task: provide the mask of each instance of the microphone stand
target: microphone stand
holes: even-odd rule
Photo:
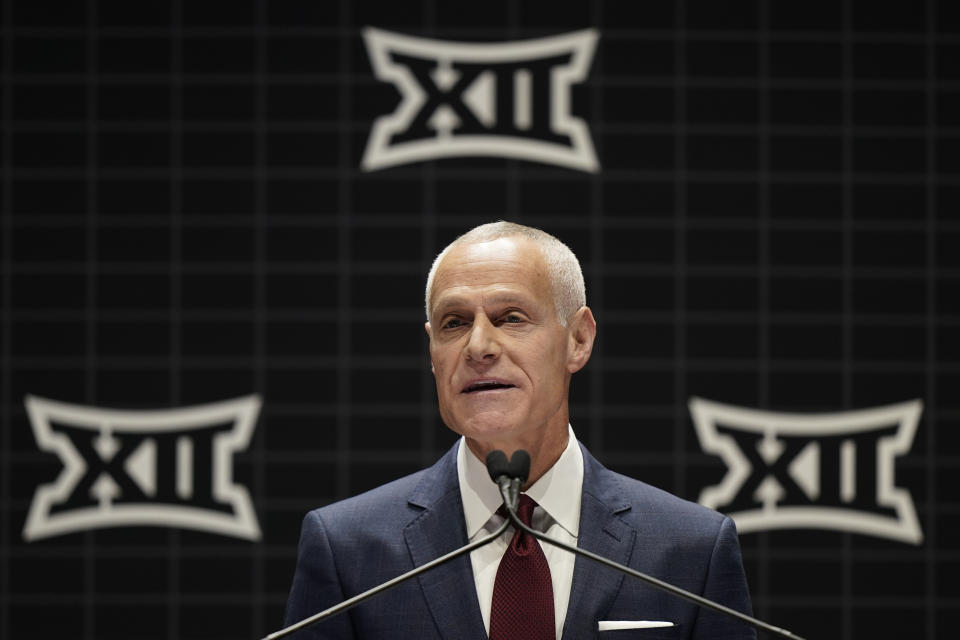
[[[511,501],[508,487],[501,484],[500,491],[509,515],[508,521],[513,523],[516,528],[524,531],[537,539],[575,554],[580,555],[603,565],[639,579],[656,588],[689,601],[697,605],[735,618],[756,628],[794,640],[805,640],[789,631],[772,625],[656,578],[643,573],[581,548],[558,541],[525,525],[516,514],[516,500]]]
[[[615,562],[589,551],[557,541],[527,526],[517,517],[516,510],[521,487],[528,475],[530,459],[526,451],[517,450],[508,464],[503,451],[493,451],[487,458],[488,471],[498,486],[509,517],[490,535],[452,551],[440,557],[320,612],[266,636],[261,640],[277,640],[297,631],[343,612],[414,577],[492,542],[505,532],[511,522],[517,530],[522,530],[535,538],[571,553],[576,554],[636,578],[660,590],[684,599],[701,607],[727,615],[759,629],[793,640],[805,640],[789,631],[772,625],[651,576]]]
[[[411,578],[419,575],[460,556],[491,543],[505,531],[511,522],[508,517],[492,534],[454,550],[421,566],[417,567],[386,582],[350,598],[338,604],[266,636],[261,640],[278,640],[290,634],[347,610],[374,596],[384,592]]]

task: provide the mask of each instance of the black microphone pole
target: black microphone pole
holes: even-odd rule
[[[386,591],[409,579],[417,576],[449,561],[492,542],[506,530],[510,523],[510,519],[505,519],[503,523],[490,535],[457,549],[388,581],[350,598],[338,604],[266,636],[261,640],[277,640],[297,631],[343,612],[357,605],[370,598]]]
[[[457,549],[388,581],[350,598],[338,604],[266,636],[261,640],[277,640],[321,621],[339,614],[357,605],[370,598],[386,591],[409,579],[417,576],[460,556],[493,542],[508,528],[511,519],[507,518],[490,535]],[[526,469],[516,467],[507,461],[505,454],[498,450],[488,455],[486,465],[492,480],[500,486],[502,495],[511,501],[507,503],[515,511],[520,489],[529,472],[529,456],[526,457]]]
[[[507,506],[509,518],[516,528],[521,529],[539,540],[543,541],[572,553],[579,555],[641,580],[656,588],[689,601],[697,605],[735,618],[758,629],[782,636],[791,640],[803,640],[805,639],[787,630],[770,624],[649,575],[643,573],[594,553],[556,540],[525,525],[516,514],[516,499],[511,502],[509,493],[499,481],[502,499]],[[519,450],[513,453],[510,463],[511,467],[525,467],[529,469],[530,460],[527,451]]]

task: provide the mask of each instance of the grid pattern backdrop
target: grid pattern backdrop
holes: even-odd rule
[[[15,0],[2,8],[2,356],[0,412],[0,638],[167,639],[257,638],[279,627],[304,512],[431,464],[454,440],[437,416],[422,321],[423,280],[432,258],[448,241],[475,224],[505,218],[545,228],[567,242],[581,258],[600,331],[592,362],[573,379],[572,421],[577,434],[605,465],[691,499],[723,475],[723,463],[700,450],[687,407],[690,396],[781,411],[836,411],[920,398],[926,404],[912,451],[896,461],[897,484],[913,494],[925,539],[917,546],[852,534],[805,530],[743,534],[741,542],[757,615],[811,638],[944,638],[960,626],[960,436],[960,224],[955,215],[960,198],[960,21],[947,2],[805,0],[801,2],[388,2],[312,0],[169,2]],[[105,528],[25,543],[21,534],[33,490],[59,474],[60,461],[37,448],[23,403],[26,394],[103,407],[168,409],[255,393],[265,401],[250,448],[236,456],[235,478],[249,487],[264,535],[258,543],[172,528]],[[395,109],[397,90],[375,79],[359,31],[367,25],[413,35],[468,41],[516,40],[596,27],[601,35],[588,80],[573,88],[573,111],[588,123],[602,169],[591,174],[515,160],[462,158],[412,164],[365,174],[358,168],[373,119]]]

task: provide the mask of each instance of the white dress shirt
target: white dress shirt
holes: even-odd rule
[[[532,528],[544,532],[551,538],[573,545],[577,544],[584,470],[582,453],[570,426],[567,446],[556,463],[525,492],[539,505],[532,514]],[[468,539],[472,542],[493,532],[504,520],[496,512],[502,503],[498,486],[491,481],[484,462],[478,459],[461,437],[458,453],[457,466]],[[491,607],[495,580],[500,561],[514,534],[514,527],[509,527],[497,540],[472,552],[470,556],[480,608],[486,632],[489,636]],[[546,543],[541,544],[550,569],[553,587],[556,637],[561,637],[571,589],[575,558],[572,554]]]

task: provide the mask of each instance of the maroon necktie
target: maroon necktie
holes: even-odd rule
[[[489,640],[556,640],[553,591],[550,570],[544,552],[536,539],[525,532],[517,530],[502,558],[497,573],[493,592]],[[527,495],[521,493],[517,510],[518,518],[529,527],[536,503]]]

